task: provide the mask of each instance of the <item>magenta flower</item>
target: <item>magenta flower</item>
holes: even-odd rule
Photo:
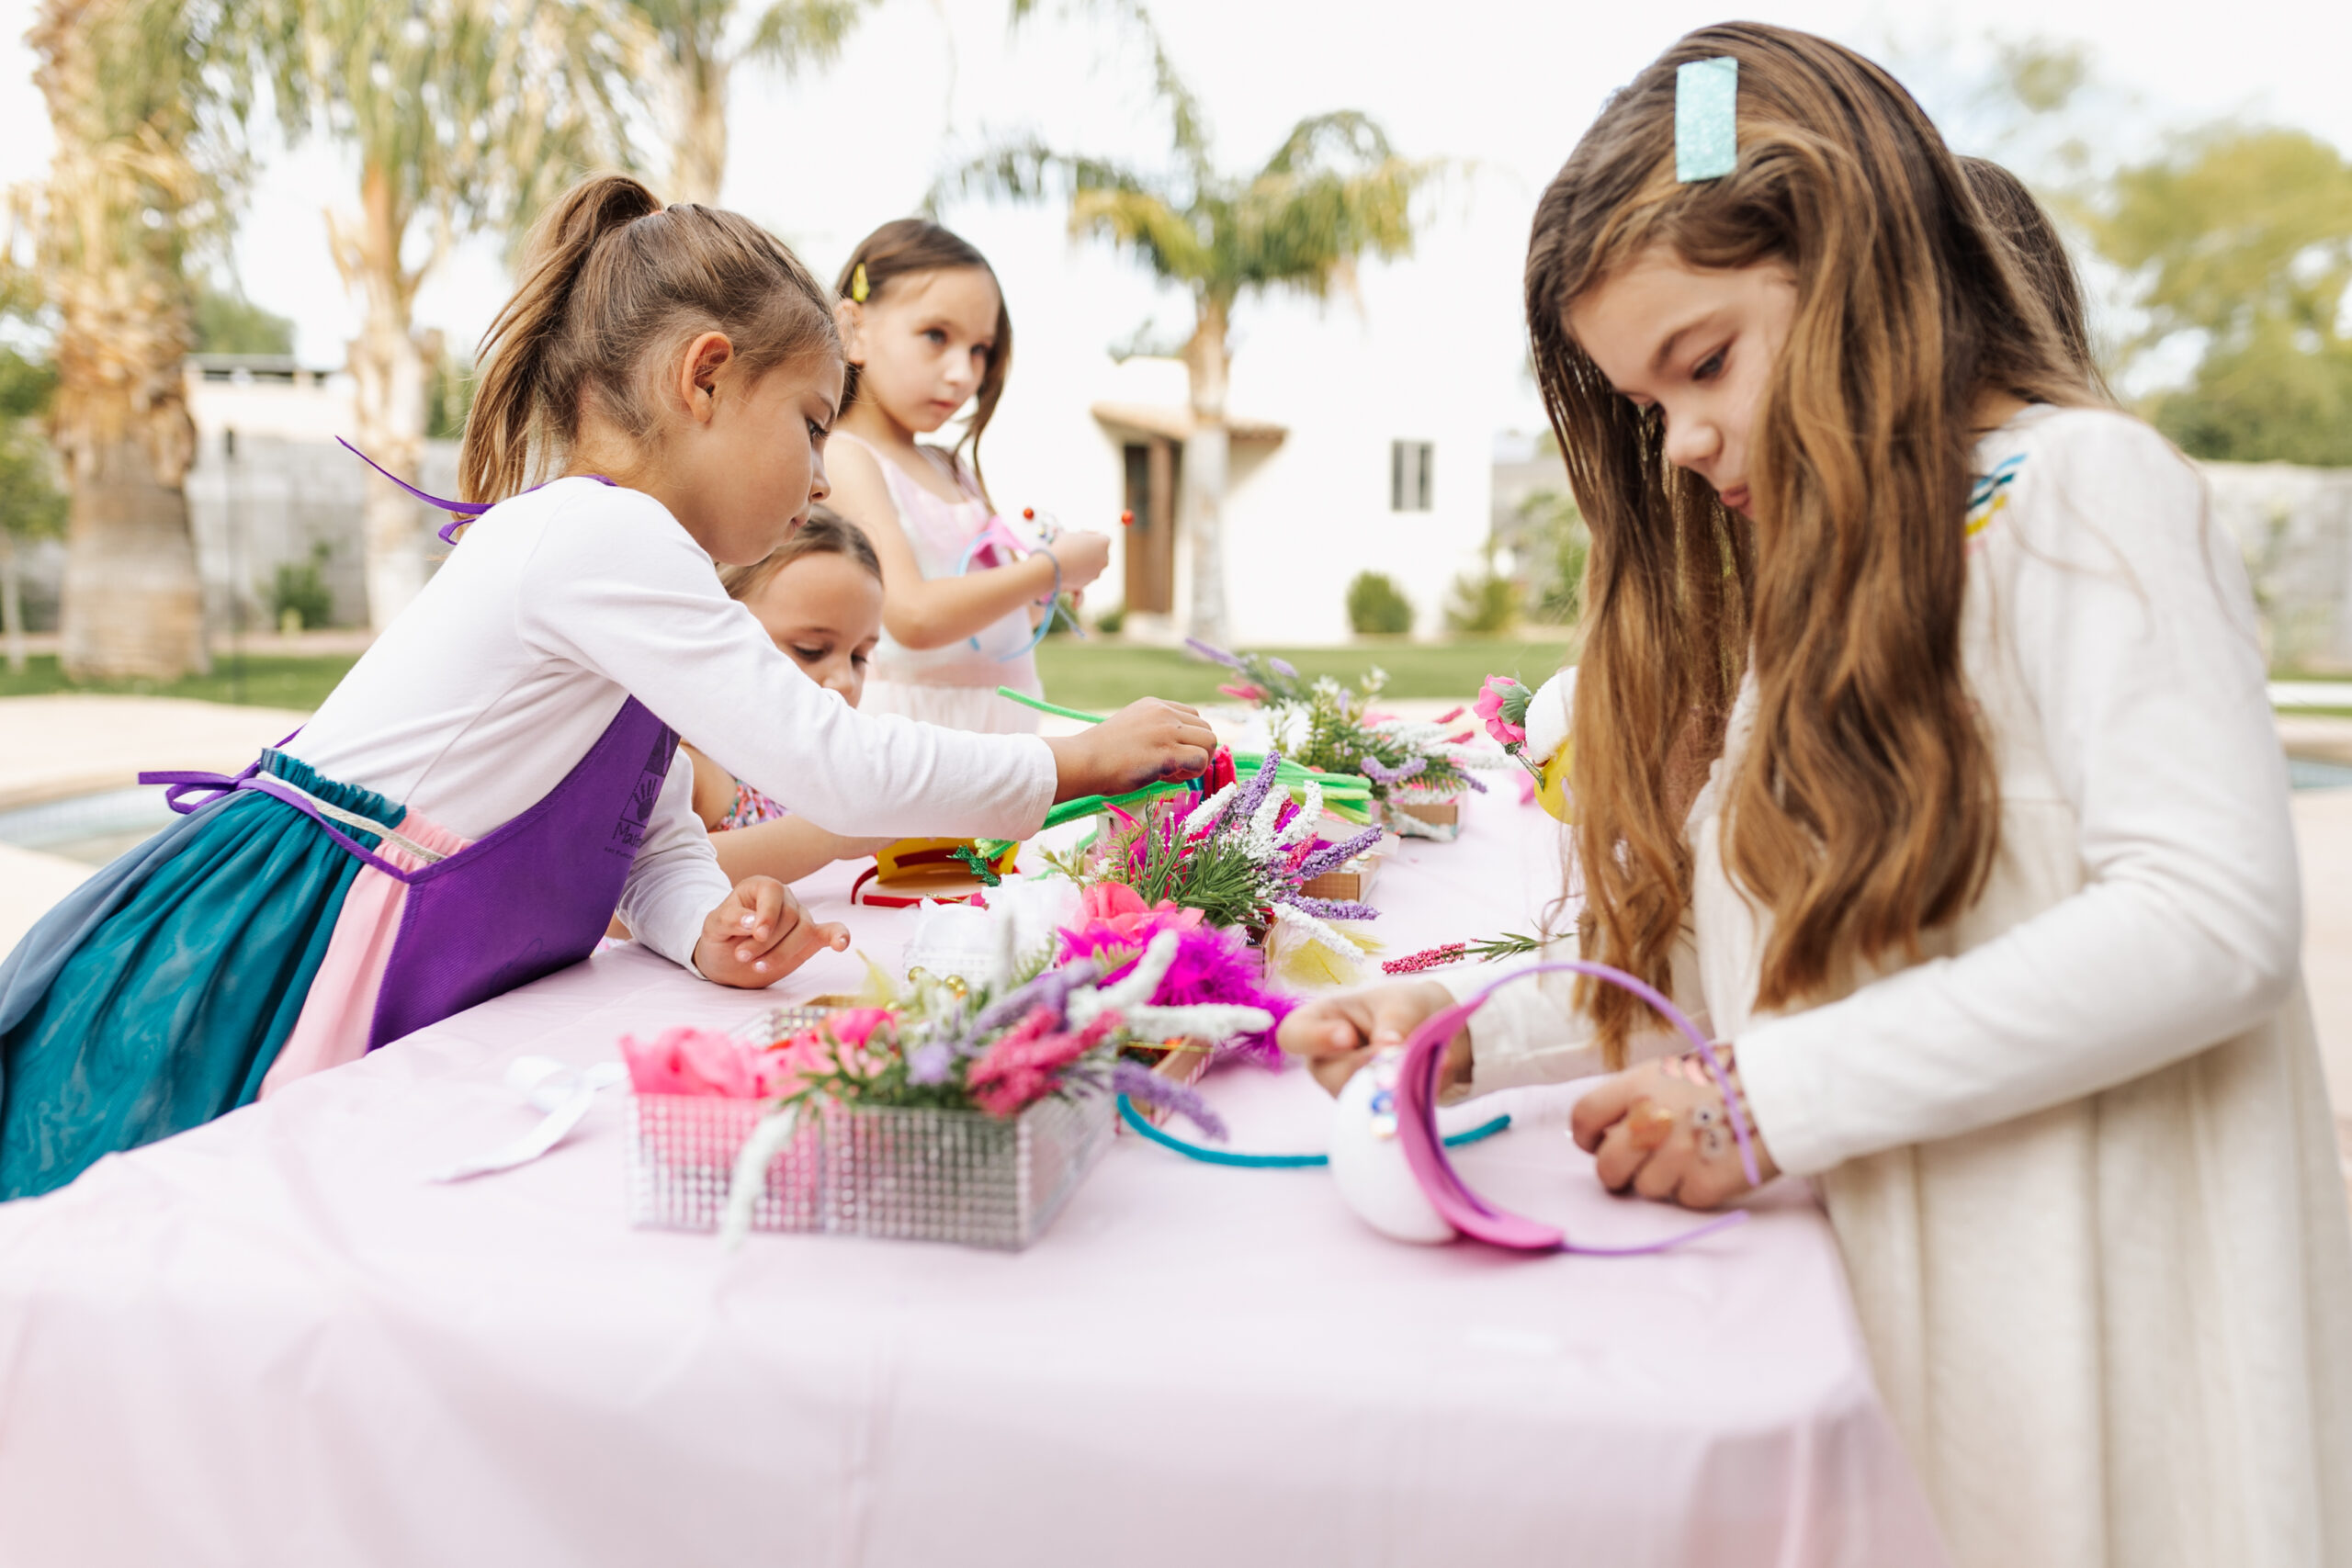
[[[1216,688],[1220,694],[1242,702],[1256,703],[1262,702],[1267,694],[1265,689],[1254,683],[1240,682],[1221,684]]]

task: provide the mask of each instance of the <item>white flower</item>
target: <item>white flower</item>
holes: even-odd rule
[[[1204,1004],[1181,1007],[1136,1006],[1121,1010],[1124,1027],[1136,1038],[1154,1042],[1180,1037],[1219,1043],[1244,1034],[1261,1032],[1272,1026],[1272,1015],[1259,1008],[1226,1004]]]
[[[1185,818],[1187,839],[1203,836],[1215,828],[1231,804],[1238,786],[1237,782],[1228,784],[1217,791]]]
[[[1277,840],[1278,846],[1286,847],[1307,841],[1312,838],[1323,814],[1325,800],[1318,782],[1310,779],[1305,785],[1304,799],[1298,812],[1287,828],[1282,831]]]

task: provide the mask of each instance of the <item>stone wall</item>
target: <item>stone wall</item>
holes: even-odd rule
[[[2281,671],[2352,671],[2352,469],[2318,469],[2282,464],[2200,464],[2209,480],[2215,516],[2234,534],[2245,559],[2262,616],[2272,668]]]

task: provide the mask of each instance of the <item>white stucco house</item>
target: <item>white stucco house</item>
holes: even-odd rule
[[[1232,641],[1240,646],[1341,643],[1351,636],[1344,604],[1347,583],[1365,569],[1388,574],[1414,604],[1416,635],[1439,635],[1448,592],[1457,574],[1476,570],[1490,530],[1491,412],[1450,392],[1434,321],[1366,319],[1336,303],[1328,312],[1290,311],[1237,346],[1229,387],[1230,479],[1224,514],[1226,588]],[[1190,419],[1185,367],[1174,358],[1114,358],[1099,343],[1028,333],[1023,321],[1015,369],[982,454],[992,499],[1009,513],[1034,504],[1068,525],[1103,528],[1121,536],[1112,567],[1088,598],[1090,609],[1125,604],[1130,636],[1174,637],[1189,625],[1194,575],[1180,497]],[[1116,522],[1123,509],[1137,520],[1125,530]]]

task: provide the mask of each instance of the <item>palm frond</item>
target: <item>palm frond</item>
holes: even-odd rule
[[[829,63],[838,57],[844,43],[875,0],[775,0],[758,17],[741,55],[776,67],[790,79],[803,68]]]

